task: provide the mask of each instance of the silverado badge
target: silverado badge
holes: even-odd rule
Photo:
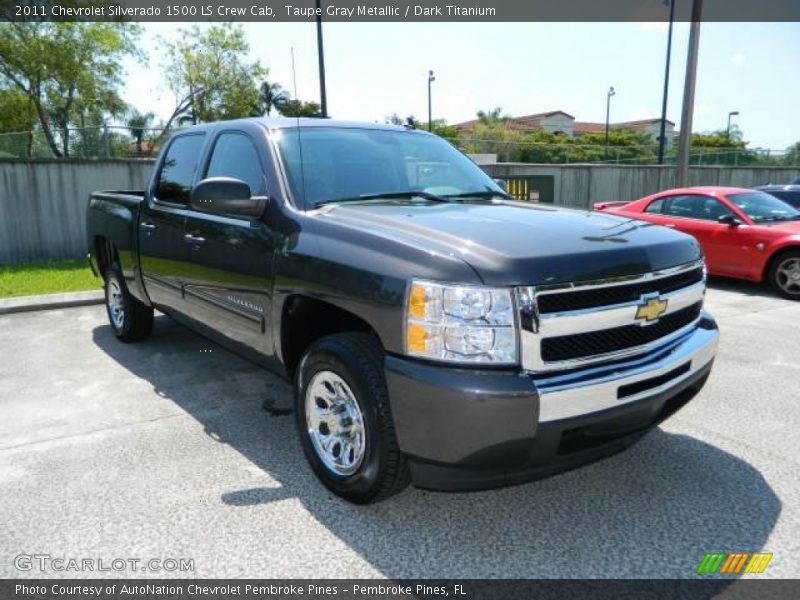
[[[668,305],[668,300],[656,297],[652,297],[643,301],[645,302],[638,306],[635,318],[638,320],[644,320],[649,323],[657,320],[666,312]]]

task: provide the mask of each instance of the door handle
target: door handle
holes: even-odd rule
[[[205,242],[205,238],[199,236],[195,236],[191,234],[184,234],[184,241],[189,244],[200,245]]]
[[[147,222],[142,222],[140,225],[141,228],[146,230],[151,231],[156,229],[156,227],[153,223]]]

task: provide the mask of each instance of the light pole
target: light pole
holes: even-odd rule
[[[666,146],[666,125],[670,69],[672,40],[675,5],[677,0],[665,0],[665,3],[669,4],[670,9],[669,18],[668,39],[666,59],[662,106],[659,140],[658,162],[660,165],[664,163],[665,150]]]
[[[608,153],[609,138],[610,116],[610,103],[611,97],[616,94],[615,90],[613,86],[611,86],[608,91],[607,96],[607,109],[606,113],[605,134],[605,140],[604,159],[607,159]]]
[[[730,142],[731,134],[731,117],[733,116],[737,116],[740,114],[739,111],[732,111],[728,113],[728,118],[726,132],[726,136],[728,141]]]
[[[316,0],[317,17],[316,15],[317,37],[319,72],[320,102],[320,107],[321,115],[324,119],[328,117],[326,92],[325,73],[324,57],[322,28],[321,9],[321,0]]]
[[[428,128],[429,132],[432,131],[432,112],[431,89],[431,85],[433,81],[435,81],[434,71],[429,69],[428,80]]]
[[[688,183],[688,175],[695,93],[702,13],[702,0],[692,0],[691,23],[687,56],[686,70],[678,152],[676,164],[676,187],[686,187]]]

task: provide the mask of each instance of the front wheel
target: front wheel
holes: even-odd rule
[[[312,469],[324,485],[340,497],[355,503],[364,504],[385,499],[406,487],[410,479],[406,458],[398,448],[383,369],[383,351],[376,339],[368,334],[351,333],[327,336],[314,343],[305,354],[297,370],[296,385],[295,415],[304,451]]]
[[[778,293],[787,298],[796,300],[800,300],[800,250],[790,250],[778,256],[772,263],[768,277],[771,284]]]

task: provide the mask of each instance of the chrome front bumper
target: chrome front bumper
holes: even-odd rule
[[[710,363],[716,355],[719,334],[716,327],[704,327],[702,317],[699,325],[680,338],[664,344],[642,356],[609,366],[582,369],[555,376],[530,375],[539,393],[540,402],[539,423],[551,422],[594,413],[629,404],[665,391],[691,377]]]

